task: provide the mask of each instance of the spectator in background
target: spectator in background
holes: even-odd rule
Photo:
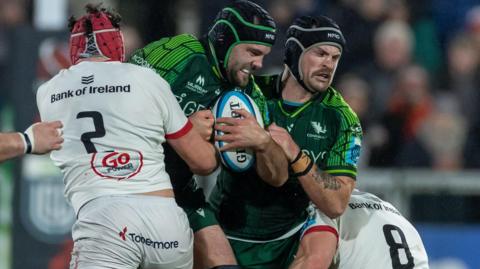
[[[462,153],[465,142],[467,125],[465,119],[459,112],[458,105],[455,99],[448,95],[437,97],[431,113],[424,121],[417,132],[416,138],[421,147],[427,151],[431,161],[431,167],[436,170],[458,170],[462,168],[464,163]],[[404,156],[406,158],[413,158],[412,154]]]
[[[388,106],[381,123],[387,132],[387,138],[384,144],[372,150],[372,154],[370,164],[374,166],[392,166],[396,165],[405,166],[430,166],[431,162],[427,150],[419,145],[416,136],[419,129],[432,110],[432,99],[429,78],[428,74],[425,69],[417,65],[409,65],[400,71],[396,77],[394,82],[392,94],[387,102]]]
[[[371,98],[371,107],[370,111],[371,115],[375,116],[374,120],[379,120],[379,116],[385,113],[387,104],[393,90],[393,81],[397,75],[398,71],[410,64],[412,60],[412,51],[414,43],[413,35],[408,24],[400,21],[385,21],[377,30],[374,37],[375,58],[371,63],[356,70],[371,86],[372,91],[370,94]]]
[[[27,22],[27,15],[26,11],[25,2],[21,1],[6,0],[0,2],[0,25],[11,27],[22,24]]]
[[[440,91],[453,96],[460,105],[463,114],[466,118],[468,122],[474,122],[478,117],[480,110],[478,106],[480,99],[480,79],[479,66],[480,54],[479,50],[476,46],[472,37],[464,33],[460,33],[454,38],[453,38],[448,46],[447,55],[447,64],[445,69],[439,77],[439,82],[437,86]]]
[[[401,21],[409,24],[412,30],[412,34],[414,35],[415,43],[412,52],[414,55],[415,62],[427,69],[432,74],[437,72],[441,64],[441,47],[437,30],[431,15],[430,6],[427,2],[431,0],[418,0],[414,1],[398,0],[388,0],[389,6],[386,20]]]
[[[408,22],[410,20],[411,14],[409,7],[405,1],[406,0],[390,0],[388,3],[388,7],[386,13],[386,20],[392,20]]]
[[[478,50],[480,50],[480,5],[472,7],[467,13],[466,16],[466,30],[472,37]]]
[[[387,5],[386,0],[359,0],[355,1],[342,1],[336,8],[332,8],[331,13],[332,18],[336,20],[343,30],[344,35],[348,38],[350,43],[355,45],[350,47],[342,57],[342,63],[339,67],[338,73],[341,74],[352,70],[364,68],[370,62],[374,55],[373,47],[374,37],[376,30],[385,18]]]

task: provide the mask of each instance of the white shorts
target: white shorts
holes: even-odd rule
[[[189,226],[187,217],[183,210],[178,207],[174,199],[154,196],[140,195],[123,195],[121,196],[110,196],[98,198],[87,203],[79,211],[78,218],[72,229],[72,235],[74,243],[70,265],[70,269],[122,268],[126,269],[149,268],[193,268],[193,233]]]

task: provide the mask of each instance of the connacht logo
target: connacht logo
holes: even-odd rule
[[[81,81],[82,84],[90,84],[94,82],[94,76],[93,74],[89,76],[82,76]]]
[[[325,126],[323,126],[318,122],[311,122],[311,124],[313,128],[317,134],[325,134],[326,132],[327,131]]]
[[[294,123],[289,124],[291,125],[286,126],[286,127],[289,133],[290,132],[291,132],[294,126]]]
[[[205,80],[203,76],[199,75],[196,80],[196,82],[195,80],[196,84],[201,85],[199,86],[204,86]]]

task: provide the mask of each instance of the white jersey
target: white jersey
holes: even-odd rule
[[[62,149],[51,153],[51,158],[64,174],[65,192],[67,199],[73,206],[76,213],[83,204],[97,197],[107,195],[140,193],[172,188],[169,177],[165,170],[162,144],[169,138],[177,138],[187,133],[192,127],[179,106],[167,82],[151,70],[131,64],[116,62],[91,62],[85,61],[62,71],[40,87],[37,93],[37,103],[42,121],[61,120],[64,126],[64,143]]]
[[[339,241],[333,268],[347,269],[348,268],[369,269],[373,268],[392,269],[429,269],[427,254],[420,236],[412,224],[398,212],[394,206],[372,194],[358,191],[354,191],[346,210],[342,216],[334,220],[331,219],[318,210],[315,210],[315,215],[307,223],[302,236],[309,232],[316,231],[330,231],[337,235]]]

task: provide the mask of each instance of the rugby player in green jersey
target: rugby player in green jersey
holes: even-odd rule
[[[275,23],[268,13],[258,5],[248,1],[243,0],[234,2],[220,11],[205,37],[200,40],[191,35],[185,34],[161,39],[147,45],[133,54],[129,61],[136,64],[152,68],[168,82],[182,109],[194,125],[207,140],[211,137],[213,130],[213,115],[208,109],[223,92],[237,87],[242,89],[253,98],[263,114],[264,122],[268,124],[266,101],[262,93],[253,80],[252,71],[261,68],[264,56],[269,53],[275,39]],[[190,224],[195,234],[194,257],[195,268],[238,268],[232,250],[211,209],[205,200],[202,190],[197,187],[186,164],[167,146],[165,150],[166,169],[172,179],[177,202],[187,213]],[[254,117],[244,112],[239,112],[246,117],[242,120],[236,120],[231,129],[240,140],[232,141],[225,149],[232,147],[252,148],[255,152],[257,163],[250,173],[255,174],[255,178],[273,186],[282,185],[288,177],[286,157],[281,147],[274,142],[267,131],[260,127]]]
[[[256,78],[257,82],[265,93],[270,92],[273,97],[268,103],[269,111],[272,123],[268,128],[272,137],[284,150],[290,163],[290,176],[287,182],[278,188],[271,187],[251,175],[241,175],[222,170],[215,187],[210,197],[210,201],[217,213],[219,222],[227,235],[240,265],[249,268],[315,268],[324,253],[314,248],[324,243],[316,238],[317,232],[310,232],[299,242],[301,229],[307,218],[307,207],[311,201],[329,217],[336,218],[344,212],[355,184],[357,162],[361,145],[362,131],[357,117],[337,91],[330,86],[338,63],[345,46],[345,40],[337,24],[327,17],[299,17],[287,31],[285,58],[286,67],[283,73],[275,76]],[[326,239],[338,240],[333,236]],[[321,232],[321,227],[315,230]],[[295,262],[291,264],[295,255]]]

